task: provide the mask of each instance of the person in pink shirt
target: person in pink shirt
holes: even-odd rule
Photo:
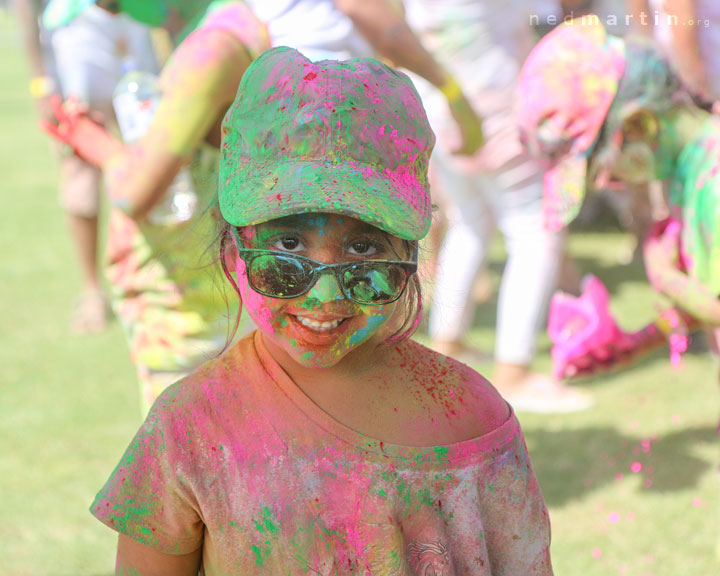
[[[427,234],[432,216],[426,169],[435,139],[418,96],[408,77],[373,59],[311,62],[295,50],[283,47],[266,51],[247,68],[234,103],[223,121],[218,201],[222,219],[216,243],[227,276],[259,329],[163,393],[91,507],[96,518],[120,533],[117,562],[118,574],[228,575],[263,574],[551,575],[549,517],[514,413],[488,381],[472,369],[408,339],[419,320],[422,303],[417,275],[418,241]]]

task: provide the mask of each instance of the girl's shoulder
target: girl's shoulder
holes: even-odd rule
[[[419,401],[436,412],[438,421],[449,420],[453,426],[466,431],[468,437],[481,436],[502,426],[511,416],[510,407],[491,383],[481,374],[466,364],[437,352],[417,342],[410,340],[396,347],[396,367],[400,368],[403,379]]]
[[[255,396],[251,390],[269,377],[259,360],[253,344],[253,335],[249,334],[219,356],[208,361],[190,374],[168,387],[155,402],[154,411],[164,413],[165,418],[185,417],[191,412],[213,414],[218,417],[218,412],[229,411],[239,415],[253,408]]]

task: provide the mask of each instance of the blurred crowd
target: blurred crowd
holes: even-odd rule
[[[204,395],[211,397],[222,379],[236,397],[235,378],[245,378],[247,356],[220,379],[214,359],[255,328],[237,301],[218,288],[226,279],[245,300],[300,301],[333,269],[337,300],[377,310],[410,294],[415,313],[424,307],[429,345],[439,356],[413,342],[416,366],[433,357],[465,375],[448,356],[469,365],[492,359],[490,380],[507,404],[483,378],[468,381],[487,392],[479,409],[464,421],[448,408],[449,440],[442,445],[412,421],[404,450],[431,443],[442,465],[448,451],[489,436],[475,431],[497,398],[492,439],[482,449],[497,458],[495,442],[516,412],[565,413],[590,409],[594,398],[573,385],[573,379],[625,367],[651,350],[667,346],[673,364],[687,351],[691,335],[700,329],[716,353],[720,339],[720,4],[713,0],[14,0],[12,7],[22,27],[32,77],[29,86],[41,126],[53,140],[59,164],[59,196],[77,258],[82,287],[69,323],[75,333],[102,332],[113,315],[122,325],[139,382],[142,414],[152,411],[123,465],[138,467],[138,494],[177,525],[191,525],[199,542],[213,542],[198,520],[180,517],[187,506],[185,470],[162,463],[167,454],[196,457],[183,430],[192,424],[227,425],[219,406],[192,398],[188,414],[174,422],[173,394],[208,373]],[[408,73],[417,91],[403,87],[409,79],[372,61],[367,75],[381,74],[389,98],[404,96],[410,121],[394,112],[379,128],[370,121],[347,130],[366,134],[369,128],[393,139],[388,158],[411,140],[419,168],[419,197],[427,198],[426,159],[433,141],[417,97],[421,98],[435,137],[429,171],[435,211],[431,231],[420,252],[426,296],[424,306],[414,273],[422,232],[383,228],[368,216],[363,222],[387,234],[413,254],[384,261],[362,252],[344,260],[314,260],[284,244],[288,234],[260,249],[250,243],[259,225],[289,219],[298,230],[306,207],[277,208],[264,220],[246,217],[248,194],[278,190],[278,174],[297,176],[304,168],[312,122],[304,118],[287,130],[286,115],[269,106],[268,85],[300,110],[284,70],[315,70],[313,62],[373,57]],[[609,210],[632,239],[617,265],[642,260],[649,283],[664,304],[651,323],[634,331],[618,325],[610,310],[611,295],[599,277],[584,276],[566,249],[568,235],[592,224]],[[498,482],[509,496],[495,507],[510,518],[527,499],[530,521],[514,528],[538,549],[529,555],[503,525],[489,546],[501,561],[532,556],[538,573],[550,573],[548,519],[518,429],[519,457],[507,451],[507,475]],[[488,262],[496,231],[502,236],[506,256],[497,292],[494,351],[479,349],[471,339],[477,308],[494,297]],[[324,347],[351,314],[316,318],[287,313]],[[362,390],[365,374],[342,358],[315,365],[293,364],[312,383],[322,370],[329,381],[335,365],[348,367],[347,390]],[[361,192],[408,175],[398,168],[363,164]],[[263,339],[289,322],[276,308],[257,306],[254,317]],[[330,236],[337,240],[363,213],[328,209]],[[134,497],[123,496],[128,475],[121,466],[105,490],[135,515]],[[547,329],[552,345],[552,374],[535,370],[538,337]],[[121,527],[120,549],[143,542],[144,516]],[[184,533],[172,536],[168,554],[203,554]],[[332,206],[342,195],[326,181],[311,208]],[[156,468],[181,487],[168,489],[167,505],[155,495]],[[436,406],[434,369],[410,379],[418,391],[425,386]],[[354,418],[353,397],[332,385],[329,397]],[[283,450],[265,460],[266,442],[248,461],[281,463],[294,481]],[[270,127],[263,133],[247,129],[252,100]],[[109,205],[107,253],[100,254],[101,203]],[[287,348],[268,346],[278,365],[300,349],[294,338]],[[256,189],[236,182],[254,169],[265,171]],[[115,522],[101,496],[93,512],[109,525]],[[199,426],[200,458],[216,450]],[[369,349],[358,329],[344,350]],[[182,447],[164,443],[165,416]],[[195,470],[199,495],[212,483],[204,470]],[[274,172],[268,166],[289,148],[294,155]],[[240,492],[256,478],[250,470],[229,492]],[[326,150],[316,166],[341,171]],[[433,561],[447,561],[447,549],[433,541]],[[441,524],[442,501],[423,496]],[[380,420],[371,401],[365,415],[370,429]],[[397,373],[388,361],[377,369],[389,380]],[[367,542],[383,544],[389,538],[377,532]],[[368,287],[378,276],[384,286],[373,294]],[[251,74],[266,75],[243,92]],[[219,488],[214,493],[224,510],[227,495]],[[399,495],[406,485],[400,480],[388,483]],[[302,76],[304,90],[318,75]],[[379,330],[369,319],[365,336]],[[266,270],[251,263],[266,256]],[[380,531],[384,517],[367,524]],[[422,216],[423,205],[407,211]],[[219,439],[236,437],[222,429]]]
[[[437,208],[432,233],[424,252],[427,295],[427,329],[432,348],[472,364],[492,355],[468,341],[477,305],[490,300],[493,290],[486,265],[496,229],[502,235],[507,255],[498,291],[493,383],[519,412],[568,412],[589,408],[593,399],[558,379],[532,370],[538,336],[546,327],[549,302],[557,289],[579,296],[582,274],[564,249],[569,228],[549,228],[542,207],[547,165],[528,155],[519,138],[514,101],[519,71],[538,40],[563,21],[594,13],[614,35],[639,34],[653,37],[675,65],[692,99],[709,110],[720,94],[720,61],[715,56],[720,39],[719,8],[709,1],[612,0],[514,1],[484,0],[417,0],[357,1],[249,0],[241,4],[264,26],[267,37],[252,37],[228,16],[222,25],[242,40],[250,57],[275,44],[296,47],[313,60],[375,55],[409,71],[422,97],[437,138],[431,169],[433,196]],[[71,1],[74,18],[62,20],[44,0],[15,0],[12,7],[23,26],[32,78],[29,88],[42,123],[57,131],[61,109],[79,111],[107,132],[84,147],[58,144],[60,202],[68,222],[83,285],[71,315],[70,328],[77,333],[103,331],[113,310],[124,326],[141,383],[144,411],[163,388],[224,348],[229,311],[210,283],[213,267],[191,251],[190,225],[206,215],[204,208],[213,194],[218,137],[213,133],[233,95],[238,75],[229,73],[223,96],[192,96],[192,73],[204,63],[180,62],[187,29],[174,21],[154,29],[133,19],[127,1]],[[636,240],[617,260],[626,263],[640,257],[641,241],[651,224],[668,214],[662,182],[610,186],[588,197],[573,227],[583,228],[610,207]],[[128,109],[127,74],[152,85],[153,116],[136,117],[143,104],[135,93],[137,110]],[[113,206],[107,256],[98,255],[99,206],[107,197]],[[182,88],[181,97],[162,91],[171,74]],[[173,128],[173,112],[186,110],[186,131]],[[198,2],[176,2],[178,15],[185,15]],[[673,26],[666,16],[698,22],[696,26]],[[192,198],[180,197],[182,184],[190,182]],[[126,133],[134,122],[145,126],[136,136]],[[153,21],[152,10],[146,7],[143,22]],[[201,224],[192,233],[211,234]],[[240,332],[251,329],[243,320]]]

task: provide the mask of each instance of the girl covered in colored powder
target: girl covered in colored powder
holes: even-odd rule
[[[218,243],[225,271],[259,329],[162,394],[92,507],[93,515],[120,533],[117,566],[118,574],[230,575],[274,574],[551,575],[549,520],[516,417],[490,384],[472,369],[408,339],[418,322],[421,301],[417,276],[417,243],[429,230],[431,209],[426,169],[434,140],[417,93],[407,77],[372,59],[311,62],[294,49],[278,48],[265,52],[245,72],[235,102],[224,119],[219,201],[223,222]]]
[[[657,224],[644,243],[646,271],[652,286],[676,307],[666,310],[655,323],[629,335],[612,326],[613,339],[592,347],[576,346],[577,356],[566,356],[556,368],[559,375],[570,377],[630,361],[651,348],[670,342],[671,352],[680,353],[685,346],[684,335],[693,324],[703,325],[712,333],[717,350],[720,322],[720,131],[720,118],[695,107],[666,61],[650,43],[622,39],[608,35],[596,17],[585,17],[559,27],[540,42],[528,59],[521,74],[518,103],[522,136],[529,149],[552,165],[546,180],[545,198],[546,222],[550,227],[566,226],[577,214],[586,189],[586,180],[606,187],[614,182],[638,184],[657,179],[669,181],[671,221]]]
[[[242,74],[251,60],[269,46],[266,29],[242,2],[223,0],[124,0],[117,2],[98,0],[97,6],[115,12],[121,10],[137,20],[153,26],[164,26],[182,41],[166,65],[159,80],[163,93],[151,125],[144,136],[130,147],[81,115],[57,111],[61,121],[53,133],[76,149],[77,154],[104,170],[107,192],[114,206],[109,222],[107,275],[111,285],[113,307],[125,330],[141,386],[141,402],[144,415],[163,389],[216,355],[225,347],[228,333],[228,310],[226,300],[214,286],[222,276],[219,267],[210,267],[204,251],[216,228],[212,213],[205,210],[216,193],[218,148],[220,140],[220,123],[235,94]],[[148,218],[180,170],[189,163],[198,199],[196,211],[189,220],[168,224]],[[49,29],[65,25],[95,0],[52,0],[43,17]]]

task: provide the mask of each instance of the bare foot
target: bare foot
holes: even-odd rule
[[[516,412],[537,413],[568,413],[586,410],[593,405],[592,397],[548,376],[532,372],[526,366],[498,363],[496,367],[495,376],[493,383],[500,393],[513,407]]]
[[[97,290],[93,290],[82,293],[73,311],[70,322],[70,328],[76,334],[101,332],[106,328],[109,320],[109,307],[106,299],[103,293]]]

